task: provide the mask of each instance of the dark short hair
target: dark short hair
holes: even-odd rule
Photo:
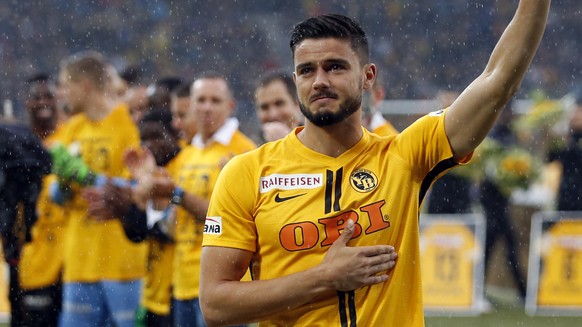
[[[369,47],[367,37],[364,31],[358,23],[349,17],[337,14],[327,14],[309,18],[295,25],[292,30],[290,44],[293,56],[294,56],[296,48],[303,40],[310,39],[335,38],[349,41],[352,48],[358,55],[362,65],[369,62]]]
[[[49,74],[48,73],[40,72],[38,73],[36,73],[30,76],[25,80],[25,84],[31,84],[41,82],[50,82],[51,80],[51,78]]]
[[[178,87],[183,83],[183,79],[181,77],[177,76],[166,76],[155,81],[155,85],[158,86],[164,87],[170,92],[171,92]]]
[[[177,139],[179,136],[178,131],[173,127],[172,122],[172,114],[170,111],[162,109],[152,109],[145,114],[140,120],[139,123],[140,125],[145,123],[154,122],[160,123],[169,134]]]
[[[276,71],[269,73],[259,80],[255,87],[255,91],[260,88],[268,85],[276,81],[281,81],[284,85],[289,94],[292,98],[296,100],[298,99],[296,86],[292,76],[285,72]]]
[[[182,98],[189,97],[191,92],[191,85],[192,83],[188,81],[189,82],[183,82],[172,90],[171,95],[176,97],[178,98]]]

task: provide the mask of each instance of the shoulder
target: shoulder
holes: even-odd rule
[[[252,140],[241,131],[237,130],[233,136],[231,143],[232,145],[243,148],[249,150],[257,148],[257,146],[253,140]]]

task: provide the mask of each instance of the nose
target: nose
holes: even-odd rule
[[[316,69],[314,81],[313,84],[313,88],[317,90],[318,89],[328,88],[329,86],[329,81],[327,72],[322,68],[320,67]]]
[[[278,120],[279,116],[278,111],[274,106],[270,106],[268,110],[265,111],[265,120],[269,122],[276,121]]]

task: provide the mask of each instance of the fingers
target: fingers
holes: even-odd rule
[[[355,229],[354,222],[353,220],[349,219],[346,224],[346,226],[340,236],[334,243],[334,246],[337,242],[337,246],[346,246],[349,240],[351,239]]]

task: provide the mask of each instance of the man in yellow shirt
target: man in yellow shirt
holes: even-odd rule
[[[300,111],[295,84],[291,75],[283,72],[274,72],[267,75],[260,80],[254,91],[254,99],[257,116],[261,125],[261,136],[263,143],[277,140],[282,138],[288,134],[296,127],[303,124],[303,117]]]
[[[420,269],[418,217],[423,198],[430,184],[440,173],[470,159],[473,150],[485,137],[503,106],[516,92],[540,42],[549,10],[549,0],[521,0],[514,18],[503,34],[484,71],[446,111],[440,110],[426,115],[397,135],[382,138],[362,128],[361,97],[363,91],[371,88],[377,73],[375,65],[369,61],[368,43],[365,33],[358,24],[348,17],[330,14],[307,19],[294,27],[290,43],[294,64],[294,75],[302,110],[306,118],[305,127],[296,129],[284,139],[267,144],[255,151],[235,157],[222,170],[208,209],[202,252],[200,302],[206,321],[213,326],[259,321],[260,326],[424,326]],[[240,280],[250,265],[253,279],[249,282]]]
[[[204,72],[195,79],[191,87],[191,107],[193,118],[197,125],[197,132],[190,145],[186,146],[175,159],[176,163],[176,170],[167,174],[171,179],[161,176],[156,179],[152,191],[154,197],[169,197],[178,207],[176,214],[177,223],[175,238],[176,243],[173,275],[174,323],[178,326],[205,326],[199,303],[199,292],[200,260],[202,237],[209,199],[213,192],[215,183],[219,173],[223,167],[232,157],[256,148],[255,144],[238,129],[238,120],[233,115],[236,105],[226,78],[216,72]]]
[[[93,190],[93,194],[102,194],[98,185],[86,185],[72,185],[73,197],[63,205],[70,216],[65,238],[63,284],[63,308],[59,326],[77,326],[81,325],[104,326],[111,324],[118,326],[133,326],[134,317],[140,301],[141,279],[145,274],[146,244],[134,244],[125,236],[121,223],[116,219],[104,219],[92,213],[104,201],[84,196]],[[115,97],[107,93],[109,80],[107,69],[108,65],[104,57],[96,52],[83,52],[66,59],[60,68],[59,81],[68,104],[76,115],[70,118],[63,131],[62,144],[80,157],[93,172],[102,176],[128,178],[129,174],[122,156],[127,149],[139,147],[139,134],[126,106],[115,102]]]

